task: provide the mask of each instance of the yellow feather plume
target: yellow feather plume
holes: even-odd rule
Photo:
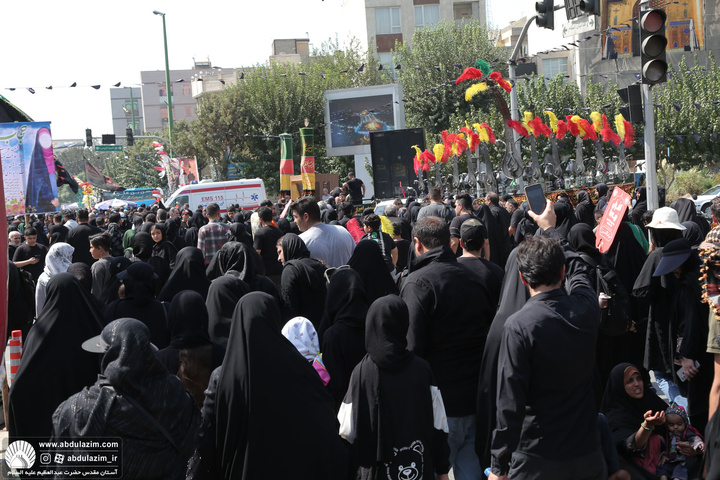
[[[579,132],[579,137],[585,137],[586,133],[584,129],[582,127],[580,123],[577,122],[582,118],[580,116],[576,115],[575,115],[570,119],[577,125]]]
[[[486,128],[482,127],[480,123],[473,123],[473,128],[477,131],[479,138],[481,142],[489,143],[489,135]]]
[[[531,126],[530,128],[529,123],[534,117],[533,113],[525,110],[524,115],[524,119],[522,123],[522,124],[527,130],[532,131]]]
[[[618,114],[615,118],[616,129],[619,136],[624,139],[625,135],[624,117],[622,114]]]
[[[435,144],[433,148],[433,152],[437,162],[441,161],[441,159],[444,153],[445,148],[443,144]]]
[[[465,95],[465,100],[470,101],[473,97],[479,93],[487,90],[488,88],[487,84],[483,82],[472,85],[466,90]]]
[[[598,112],[591,112],[590,116],[591,116],[594,129],[598,134],[602,129],[602,114]]]
[[[550,126],[553,132],[557,132],[558,126],[558,119],[556,115],[551,111],[544,111],[543,113],[548,116],[550,122]]]
[[[418,145],[413,145],[412,148],[415,149],[416,153],[416,158],[418,158],[419,159],[422,153],[422,152]]]

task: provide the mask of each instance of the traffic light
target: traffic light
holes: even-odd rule
[[[91,129],[86,129],[86,145],[87,147],[91,147],[93,146],[92,133]]]
[[[543,0],[539,2],[536,2],[535,6],[537,14],[536,23],[538,27],[554,30],[554,0]]]
[[[644,118],[642,100],[641,86],[637,84],[627,86],[627,88],[619,89],[618,92],[622,100],[628,106],[618,109],[625,119],[633,123],[644,123]]]
[[[580,11],[584,14],[600,15],[600,0],[581,0],[578,5]]]
[[[113,145],[116,143],[116,139],[114,134],[102,134],[101,140],[103,145]]]
[[[127,126],[126,131],[126,140],[127,146],[133,146],[134,144],[133,129]]]
[[[643,84],[653,85],[667,81],[666,75],[668,68],[665,50],[668,42],[665,33],[665,24],[667,17],[666,13],[660,9],[652,9],[641,13],[640,23],[641,75]]]

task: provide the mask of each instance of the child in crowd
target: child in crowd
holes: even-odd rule
[[[667,435],[665,449],[661,455],[657,470],[657,474],[660,480],[688,480],[687,458],[678,447],[688,447],[699,453],[703,453],[705,446],[702,436],[696,429],[689,425],[688,415],[683,407],[674,404],[666,410],[666,419]]]

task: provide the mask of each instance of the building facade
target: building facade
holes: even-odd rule
[[[113,133],[117,136],[126,136],[126,128],[132,128],[134,133],[138,135],[145,131],[143,118],[141,87],[122,87],[120,88],[111,88],[110,93]]]
[[[460,23],[464,21],[475,20],[484,25],[486,21],[486,0],[346,0],[343,4],[343,17],[346,22],[345,31],[366,43],[383,65],[392,66],[392,50],[397,42],[410,43],[414,33],[422,28],[432,26],[444,21]]]

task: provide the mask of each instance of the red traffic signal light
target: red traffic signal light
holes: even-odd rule
[[[652,85],[666,81],[666,77],[668,66],[666,59],[666,49],[668,41],[665,35],[665,23],[667,19],[666,13],[660,9],[653,9],[641,13],[640,19],[641,51],[641,55],[642,83]]]

